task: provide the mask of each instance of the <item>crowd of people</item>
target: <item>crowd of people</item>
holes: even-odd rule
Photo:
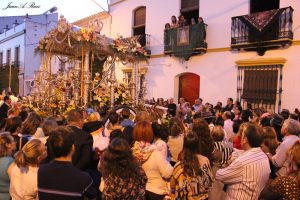
[[[177,105],[172,98],[166,102],[162,99],[148,101],[148,103],[166,107],[167,113],[163,115],[155,115],[155,110],[138,111],[134,119],[129,108],[124,106],[120,113],[106,108],[94,109],[73,109],[68,112],[65,121],[57,121],[54,117],[43,118],[33,111],[25,110],[19,102],[12,103],[10,96],[5,96],[0,104],[0,200],[6,200],[41,199],[39,200],[96,199],[117,200],[122,199],[141,199],[152,200],[175,199],[185,200],[206,199],[248,200],[253,199],[285,199],[298,200],[300,196],[300,126],[298,109],[291,113],[285,108],[279,113],[261,108],[253,109],[249,103],[244,110],[238,101],[228,98],[227,105],[223,107],[221,101],[214,106],[209,103],[203,104],[201,97],[192,105],[181,97]]]

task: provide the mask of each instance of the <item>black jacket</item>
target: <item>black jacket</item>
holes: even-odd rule
[[[9,108],[9,107],[5,102],[1,105],[0,110],[0,121],[8,117],[7,115]]]
[[[75,151],[73,155],[72,160],[73,165],[77,167],[79,169],[84,170],[88,169],[90,163],[92,159],[92,152],[93,140],[92,136],[88,133],[74,126],[69,126],[73,131],[74,135],[75,145]]]
[[[96,190],[93,186],[93,181],[91,177],[85,172],[80,171],[69,162],[59,161],[54,160],[49,163],[44,165],[41,165],[38,172],[38,194],[40,200],[73,200],[94,199],[96,196]]]
[[[102,126],[102,122],[100,121],[91,121],[93,122],[88,122],[84,123],[82,130],[87,131],[85,132],[91,133],[97,130]]]

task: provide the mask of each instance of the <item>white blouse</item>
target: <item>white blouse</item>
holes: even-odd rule
[[[159,150],[154,150],[148,160],[141,165],[144,170],[148,179],[146,186],[146,190],[160,195],[167,194],[169,190],[168,185],[164,178],[170,178],[172,174],[173,170],[173,168]]]
[[[33,167],[29,166],[28,168],[19,168],[16,164],[12,169],[11,173],[10,182],[10,194],[12,198],[12,200],[34,200],[38,199],[37,184],[37,179],[38,167]]]

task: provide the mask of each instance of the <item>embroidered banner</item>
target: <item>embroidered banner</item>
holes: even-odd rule
[[[245,23],[251,28],[255,30],[260,33],[264,32],[265,30],[275,22],[286,8],[284,8],[282,9],[268,10],[268,11],[253,13],[249,15],[240,16],[239,19]]]

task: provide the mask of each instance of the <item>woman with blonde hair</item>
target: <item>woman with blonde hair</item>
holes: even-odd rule
[[[100,114],[97,112],[92,112],[87,118],[87,120],[88,122],[99,121],[101,120]]]
[[[244,124],[243,122],[240,126],[238,131],[236,135],[233,139],[233,147],[237,149],[242,150],[241,141],[242,136],[242,132],[243,132],[246,126],[245,122]]]
[[[2,133],[0,136],[0,199],[3,200],[9,200],[10,198],[9,190],[10,180],[11,169],[12,169],[14,160],[12,156],[15,151],[16,147],[16,144],[13,137],[8,133]]]
[[[40,140],[36,139],[33,139],[26,143],[22,149],[16,153],[15,158],[15,164],[11,172],[10,193],[13,200],[33,200],[37,199],[37,193],[38,195],[37,186],[37,174],[39,167],[40,163],[46,158],[47,152],[44,144]]]
[[[277,139],[276,133],[273,127],[263,127],[263,142],[261,147],[264,152],[267,152],[273,154],[271,155],[275,155],[277,147],[279,146],[279,143]]]

